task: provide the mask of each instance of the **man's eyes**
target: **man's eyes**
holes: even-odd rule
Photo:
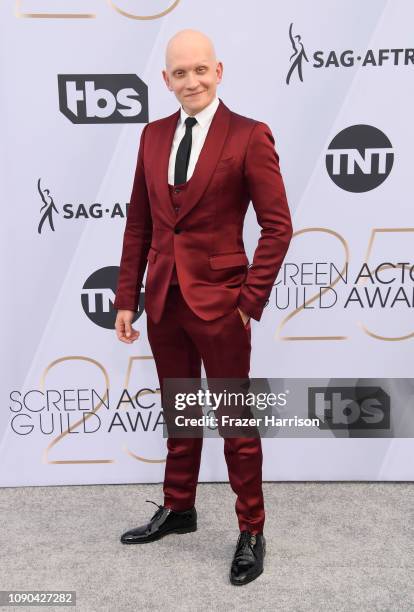
[[[195,70],[199,73],[202,73],[206,71],[208,69],[205,67],[200,67]],[[178,77],[180,77],[184,76],[184,72],[182,71],[178,71],[174,74]]]

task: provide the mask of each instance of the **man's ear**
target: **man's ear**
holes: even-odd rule
[[[221,82],[223,74],[223,66],[222,62],[218,62],[216,69],[217,81],[219,83]]]
[[[172,91],[172,89],[169,83],[169,78],[167,73],[166,70],[162,70],[162,75],[165,82],[169,90]]]

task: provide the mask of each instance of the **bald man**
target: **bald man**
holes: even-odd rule
[[[184,29],[171,38],[166,48],[166,66],[162,73],[166,85],[180,103],[180,108],[170,116],[148,123],[142,132],[133,187],[124,236],[119,278],[114,306],[117,310],[116,331],[119,340],[130,345],[141,335],[130,325],[138,307],[139,295],[146,266],[145,303],[148,339],[155,359],[165,414],[164,379],[200,379],[203,362],[207,378],[245,379],[249,377],[251,345],[251,317],[259,322],[293,234],[291,220],[274,140],[269,125],[232,112],[215,93],[222,79],[223,65],[217,58],[212,43],[202,32]],[[231,486],[237,497],[235,508],[238,520],[239,533],[230,570],[230,582],[235,585],[247,584],[262,573],[265,545],[263,530],[265,517],[262,487],[262,453],[260,436],[244,437],[224,437],[224,452]],[[123,533],[121,540],[125,545],[152,542],[168,534],[193,532],[198,528],[195,503],[203,436],[174,437],[168,429],[167,454],[163,489],[164,500],[148,523]],[[262,231],[250,267],[243,243],[243,222],[251,201]]]

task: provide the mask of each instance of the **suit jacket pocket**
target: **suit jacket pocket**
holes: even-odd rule
[[[209,261],[211,269],[217,270],[232,267],[243,266],[247,266],[249,262],[247,257],[244,252],[233,252],[235,253],[218,254],[209,256]]]
[[[226,170],[232,167],[234,162],[234,156],[230,156],[232,157],[222,158],[217,164],[214,172],[218,172]]]

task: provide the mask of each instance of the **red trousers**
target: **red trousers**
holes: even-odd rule
[[[195,315],[184,300],[179,285],[170,285],[162,317],[157,325],[147,316],[147,329],[149,341],[155,361],[161,390],[164,378],[201,378],[201,362],[203,362],[207,378],[248,378],[250,367],[251,339],[250,320],[245,327],[237,308],[213,321],[205,321]],[[224,452],[230,484],[237,497],[235,505],[240,531],[248,530],[255,534],[263,532],[265,517],[262,487],[262,451],[260,437],[224,438]],[[167,455],[163,489],[165,506],[177,511],[185,510],[194,506],[199,472],[203,438],[175,438],[169,437],[167,441]]]

